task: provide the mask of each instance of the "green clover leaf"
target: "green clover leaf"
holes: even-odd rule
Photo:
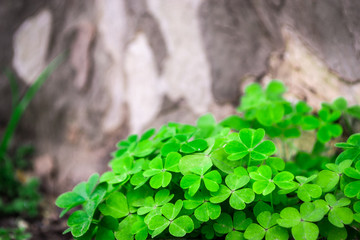
[[[294,190],[294,188],[298,185],[292,180],[294,179],[294,175],[292,173],[285,171],[279,173],[275,175],[275,176],[272,180],[272,171],[270,167],[266,165],[263,165],[258,168],[256,172],[253,172],[249,173],[250,177],[255,181],[253,184],[253,189],[255,193],[260,194],[267,195],[274,191],[276,187],[275,183],[279,188],[287,190],[289,189]]]
[[[161,148],[161,152],[160,150],[161,155],[165,157],[170,153],[174,152],[178,152],[180,148],[180,144],[177,142],[169,142],[165,143]]]
[[[208,147],[208,142],[203,139],[198,139],[191,141],[182,145],[181,146],[180,151],[187,154],[198,152],[202,152],[203,151]]]
[[[296,176],[296,177],[297,180],[300,184],[297,191],[297,195],[299,198],[301,200],[305,202],[309,202],[313,199],[319,198],[321,196],[322,192],[322,188],[319,185],[313,184],[308,183],[312,181],[318,176],[316,175],[312,175],[312,176],[308,178],[301,176]]]
[[[146,178],[151,176],[150,182],[150,186],[155,189],[157,189],[161,187],[165,187],[169,185],[172,178],[172,174],[169,172],[179,172],[179,170],[178,166],[181,156],[179,153],[173,152],[168,154],[165,160],[165,165],[161,157],[157,157],[150,161],[149,165],[149,169],[143,172],[143,176]]]
[[[357,162],[360,158],[360,133],[356,133],[356,134],[351,135],[348,139],[346,143],[338,143],[334,145],[345,149],[342,153],[338,155],[335,162],[338,164],[343,161],[346,160],[353,160],[353,162]]]
[[[311,240],[316,240],[318,236],[319,232],[319,230],[316,224],[310,222],[302,221],[301,215],[297,209],[290,207],[288,207],[283,209],[280,213],[280,219],[277,219],[277,222],[281,227],[290,228],[293,236],[296,240],[300,240],[304,239]]]
[[[318,173],[318,177],[315,179],[314,183],[322,188],[322,192],[326,193],[331,191],[335,188],[338,183],[340,178],[338,173],[328,170],[323,170]]]
[[[222,213],[218,219],[216,219],[216,223],[213,225],[214,231],[222,235],[223,234],[227,234],[225,238],[225,240],[233,240],[244,239],[242,230],[243,232],[252,222],[251,218],[246,218],[246,216],[244,212],[235,211],[234,215],[233,220],[230,215],[226,213]]]
[[[170,191],[167,189],[162,189],[155,194],[155,198],[154,198],[150,196],[145,198],[145,201],[141,204],[137,210],[137,214],[139,215],[143,215],[147,214],[144,220],[146,224],[148,224],[151,218],[157,215],[161,214],[160,207],[169,202],[174,196],[174,194],[170,194]]]
[[[89,212],[89,214],[91,217],[96,208],[102,200],[106,193],[107,185],[106,183],[99,184],[99,174],[94,174],[88,178],[88,182],[83,182],[74,187],[72,191],[63,194],[59,196],[56,200],[55,204],[61,208],[66,208],[61,212],[60,217],[64,216],[67,212],[73,208],[82,204],[88,208],[90,207]]]
[[[353,208],[355,212],[355,214],[353,216],[354,220],[358,222],[359,224],[360,222],[360,201],[358,201],[354,203]]]
[[[210,202],[215,203],[220,203],[224,201],[230,197],[229,204],[230,202],[230,206],[237,210],[241,210],[245,208],[247,204],[253,202],[255,198],[255,195],[252,189],[246,188],[240,189],[248,183],[250,179],[246,170],[242,166],[235,169],[233,174],[229,174],[225,180],[227,186],[221,185],[219,191],[210,194],[213,196],[210,198]]]
[[[280,102],[274,102],[276,103],[270,102],[272,103],[267,103],[262,105],[256,112],[256,118],[259,122],[260,123],[265,126],[270,126],[281,121],[284,115],[285,111],[283,104]]]
[[[181,158],[179,164],[180,170],[184,175],[180,182],[180,186],[184,189],[188,189],[190,195],[193,196],[197,192],[200,187],[202,181],[204,181],[205,186],[209,191],[214,192],[218,191],[219,185],[222,181],[222,178],[219,172],[215,170],[208,172],[207,171],[211,168],[212,164],[210,157],[203,155],[196,154],[194,155],[188,155]]]
[[[182,157],[179,162],[179,168],[182,174],[184,175],[192,173],[199,175],[202,175],[209,170],[212,166],[213,165],[211,159],[207,156],[203,154],[190,154],[192,155],[187,155]]]
[[[138,216],[134,215],[135,214],[130,214],[121,221],[117,229],[114,233],[116,239],[119,240],[130,240],[134,239],[134,234],[132,230],[132,226],[138,221]]]
[[[184,215],[176,218],[180,212],[183,206],[182,200],[178,200],[175,204],[169,203],[165,204],[161,209],[162,215],[155,216],[150,220],[149,225],[149,229],[153,230],[152,236],[153,238],[158,235],[162,232],[169,226],[169,231],[173,236],[178,237],[183,237],[188,233],[192,232],[194,228],[194,224],[192,220],[189,216]]]
[[[255,130],[251,129],[242,129],[239,134],[240,141],[232,141],[228,143],[225,147],[225,152],[229,154],[228,159],[233,161],[245,158],[247,156],[248,161],[247,165],[251,166],[251,161],[254,161],[253,165],[257,165],[259,161],[265,160],[276,151],[276,147],[272,142],[268,140],[261,142],[264,137],[265,133],[264,129],[259,129]]]
[[[224,127],[227,127],[232,129],[235,130],[239,131],[244,128],[248,128],[250,127],[250,123],[244,119],[236,115],[232,115],[222,120],[222,121],[218,124]]]
[[[96,239],[103,240],[108,240],[106,239],[113,240],[115,239],[114,232],[115,231],[117,230],[119,226],[119,222],[114,218],[110,216],[104,216],[100,221],[99,223],[98,230],[96,234]]]
[[[127,199],[123,193],[119,192],[113,192],[106,200],[106,202],[99,205],[99,209],[102,214],[114,217],[115,218],[121,218],[127,216],[129,213],[129,209]]]
[[[197,192],[200,187],[201,181],[204,181],[205,186],[209,191],[214,192],[218,191],[219,189],[219,184],[221,183],[222,179],[220,173],[216,170],[214,170],[202,175],[189,174],[184,176],[183,177],[180,182],[180,186],[184,189],[189,189],[189,195],[192,196]]]
[[[256,240],[260,240],[264,238],[265,235],[265,239],[274,239],[285,240],[289,238],[287,230],[279,226],[274,226],[277,225],[277,221],[280,217],[279,213],[272,214],[268,211],[266,211],[261,213],[257,216],[257,220],[259,224],[253,223],[248,226],[243,236],[247,239]]]
[[[347,184],[344,189],[344,194],[348,197],[356,197],[360,199],[360,162],[359,160],[355,165],[355,168],[349,167],[344,170],[345,175],[351,178],[359,180],[359,181],[354,181]],[[340,164],[347,162],[351,160],[344,160],[346,161],[342,161]],[[349,165],[348,163],[347,166]]]
[[[321,121],[319,130],[318,130],[317,134],[317,138],[321,143],[325,143],[329,141],[333,138],[340,137],[343,131],[341,125],[332,123],[339,119],[341,115],[341,111],[337,110],[332,110],[329,108],[325,106],[324,106],[319,110],[318,114]]]
[[[352,223],[353,219],[353,213],[351,209],[344,206],[348,206],[351,202],[351,200],[347,198],[342,198],[338,200],[336,198],[333,194],[328,193],[325,197],[327,203],[328,203],[330,207],[330,211],[328,217],[329,222],[333,224],[335,226],[341,228],[343,228],[345,223],[347,225]]]
[[[190,194],[185,194],[184,207],[186,209],[192,210],[195,209],[194,214],[197,220],[202,221],[200,222],[205,222],[209,221],[209,219],[215,220],[219,217],[221,213],[221,209],[220,205],[214,204],[210,202],[209,201],[210,196],[208,196],[202,192],[198,192],[196,195],[192,196],[188,195]]]

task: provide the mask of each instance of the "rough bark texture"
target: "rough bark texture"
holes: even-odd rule
[[[198,115],[212,111],[218,119],[233,113],[244,86],[251,81],[266,82],[273,78],[285,81],[290,90],[288,97],[296,99],[306,99],[316,108],[322,100],[329,101],[343,94],[351,103],[360,103],[360,1],[343,0],[315,1],[305,0],[274,0],[270,1],[232,0],[83,0],[73,1],[51,0],[31,0],[23,1],[1,0],[0,7],[0,73],[9,68],[18,75],[20,88],[24,90],[44,66],[54,57],[64,51],[69,51],[68,58],[46,83],[34,99],[22,120],[16,138],[29,141],[38,149],[38,156],[34,160],[38,172],[49,178],[49,186],[57,192],[70,189],[75,183],[85,179],[93,172],[106,170],[110,151],[114,149],[115,143],[129,133],[139,133],[151,126],[157,127],[168,121],[194,123]],[[0,90],[0,131],[6,125],[11,109],[11,96],[9,84],[1,73]],[[47,172],[40,168],[48,165]]]

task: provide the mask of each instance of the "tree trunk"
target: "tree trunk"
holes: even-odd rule
[[[68,51],[68,58],[44,85],[31,104],[22,120],[15,139],[17,143],[31,142],[39,152],[35,160],[35,170],[49,179],[50,186],[56,186],[55,192],[69,190],[76,183],[87,178],[94,171],[106,171],[110,152],[115,149],[115,143],[130,133],[139,133],[149,127],[158,127],[169,120],[194,124],[197,117],[211,111],[218,120],[234,112],[243,88],[247,83],[255,81],[265,83],[274,78],[284,81],[289,89],[288,97],[295,99],[305,99],[318,108],[321,101],[330,101],[339,96],[344,96],[352,103],[360,103],[360,2],[348,0],[311,1],[295,0],[250,1],[246,0],[84,0],[73,1],[53,0],[32,0],[24,1],[2,0],[0,4],[0,73],[7,67],[18,75],[20,89],[25,90],[51,59],[64,51]],[[0,131],[5,125],[11,112],[11,96],[9,84],[1,73],[0,90]],[[49,167],[42,171],[43,166]]]

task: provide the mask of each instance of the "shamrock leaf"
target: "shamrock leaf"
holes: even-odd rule
[[[113,192],[106,200],[106,202],[99,205],[99,209],[102,214],[114,217],[115,218],[121,218],[127,216],[129,213],[129,209],[127,199],[123,193],[119,192]]]
[[[270,157],[266,160],[266,164],[270,166],[273,170],[273,172],[281,171],[284,170],[285,166],[285,163],[283,159],[276,157]]]
[[[274,103],[268,103],[264,104],[257,110],[256,114],[256,118],[259,122],[260,123],[265,126],[270,126],[281,121],[284,115],[285,111],[283,104],[280,102],[276,102]]]
[[[114,231],[116,231],[119,226],[118,220],[110,216],[104,216],[99,223],[98,228],[96,235],[96,239],[103,240],[115,240]]]
[[[202,233],[204,237],[205,235],[205,238],[211,240],[209,239],[213,239],[215,235],[215,230],[214,232],[213,226],[212,224],[206,223],[207,224],[203,224],[201,228],[201,235]],[[196,227],[195,228],[196,230]]]
[[[137,216],[137,220],[131,227],[131,233],[136,236],[135,237],[136,240],[146,240],[148,237],[148,227],[144,221],[144,218]]]
[[[68,220],[67,223],[70,229],[73,236],[75,237],[79,237],[83,235],[88,231],[92,220],[92,216],[87,213],[86,211],[82,210],[77,210],[70,215]]]
[[[149,229],[154,230],[152,234],[153,238],[158,235],[162,232],[169,226],[169,231],[173,236],[178,237],[183,237],[188,233],[192,232],[194,228],[194,224],[192,220],[189,216],[184,215],[176,218],[180,212],[183,206],[182,200],[178,200],[175,204],[169,203],[165,204],[161,209],[162,215],[155,216],[150,220],[149,225]]]
[[[182,145],[181,146],[180,151],[187,154],[191,153],[200,152],[204,151],[208,146],[207,142],[203,139],[198,139],[191,141]]]
[[[245,92],[241,99],[240,105],[237,111],[244,111],[246,119],[251,120],[256,118],[258,122],[265,126],[270,126],[276,123],[281,121],[284,115],[285,111],[282,95],[286,90],[285,86],[281,82],[277,81],[271,81],[268,85],[264,92],[260,85],[256,83],[248,85],[245,89]]]
[[[284,189],[293,189],[298,185],[293,181],[294,177],[290,172],[284,171],[277,174],[276,174],[274,178],[272,180],[272,171],[270,167],[266,165],[263,165],[258,168],[256,172],[253,172],[249,173],[250,177],[256,181],[253,184],[253,189],[255,193],[260,194],[267,195],[274,191],[276,186],[275,187],[275,183],[279,188]]]
[[[225,238],[225,240],[234,240],[243,239],[243,232],[252,222],[251,218],[246,218],[246,216],[244,212],[235,212],[234,215],[233,220],[230,215],[226,213],[222,213],[218,219],[216,219],[216,223],[213,226],[214,230],[219,234],[227,234]]]
[[[174,194],[170,194],[170,191],[167,189],[162,189],[155,194],[155,198],[151,197],[146,197],[145,200],[137,210],[137,214],[139,215],[143,215],[147,214],[144,220],[146,224],[148,224],[151,218],[157,215],[161,214],[160,209],[160,207],[169,202],[174,196]]]
[[[353,208],[355,212],[354,217],[353,215],[354,220],[358,222],[359,224],[360,222],[360,201],[358,201],[354,203]]]
[[[322,188],[322,190],[324,193],[329,192],[335,188],[335,187],[338,183],[340,178],[338,173],[328,170],[323,170],[318,173],[318,177],[315,179],[314,183]]]
[[[321,143],[325,143],[329,141],[333,138],[339,137],[342,133],[343,129],[342,129],[341,125],[332,123],[339,119],[341,115],[341,111],[337,110],[331,110],[330,108],[323,106],[320,110],[318,114],[321,121],[319,130],[318,130],[317,134],[317,138]]]
[[[305,202],[309,202],[313,199],[319,198],[321,196],[322,192],[322,188],[319,185],[313,184],[308,183],[312,181],[318,176],[316,175],[312,175],[312,176],[308,178],[301,176],[296,176],[296,177],[297,180],[300,184],[297,191],[297,195],[299,198],[301,200]]]
[[[179,153],[173,152],[168,154],[165,160],[165,166],[161,157],[157,157],[152,160],[149,164],[149,169],[145,171],[144,170],[143,176],[146,177],[151,177],[150,182],[150,186],[155,189],[168,186],[172,178],[172,174],[169,172],[179,172],[179,170],[178,166],[181,156]]]
[[[214,192],[218,191],[219,185],[222,181],[220,173],[216,170],[205,173],[210,169],[212,165],[211,159],[204,155],[188,155],[180,159],[179,167],[181,171],[184,175],[180,182],[180,186],[184,189],[189,189],[189,194],[192,196],[197,192],[200,187],[202,181],[204,182],[205,186],[209,191]]]
[[[341,154],[340,153],[336,159],[336,163],[338,164],[343,161],[346,160],[353,160],[353,162],[357,162],[360,158],[360,133],[356,133],[356,134],[351,135],[348,139],[346,143],[338,143],[334,145],[345,149],[345,152],[344,150]]]
[[[88,178],[88,182],[83,182],[74,187],[72,191],[63,194],[58,197],[55,203],[59,208],[64,208],[60,215],[60,217],[64,216],[67,212],[73,208],[82,204],[87,207],[90,216],[92,216],[95,210],[106,194],[107,184],[105,183],[98,184],[99,180],[99,174],[94,174]]]
[[[313,203],[309,202],[303,203],[300,207],[300,214],[297,209],[290,207],[284,208],[280,213],[280,219],[277,219],[277,222],[281,227],[290,228],[293,236],[295,240],[302,239],[316,240],[319,233],[319,229],[317,225],[311,222],[316,222],[321,220],[325,215],[329,209],[326,202],[322,200],[317,200]]]
[[[220,203],[226,200],[230,196],[229,202],[231,207],[235,209],[240,210],[245,209],[246,205],[254,201],[255,195],[252,189],[246,188],[240,189],[248,183],[250,179],[246,170],[242,167],[239,167],[234,170],[234,173],[227,176],[225,180],[227,186],[221,185],[219,191],[212,193],[211,192],[212,196],[209,200],[213,203]]]
[[[208,196],[201,192],[198,192],[196,195],[192,196],[188,195],[190,194],[185,194],[184,207],[186,209],[192,210],[195,209],[194,214],[197,220],[202,221],[200,222],[205,222],[209,221],[209,218],[213,220],[218,218],[219,217],[221,213],[221,209],[220,205],[214,204],[210,202],[209,201],[209,196]]]
[[[126,140],[123,140],[118,143],[117,144],[118,150],[111,154],[115,157],[119,157],[123,155],[128,152],[131,153],[135,148],[137,144],[137,142],[138,136],[134,134],[129,136],[128,137]]]
[[[225,152],[229,154],[228,159],[233,161],[241,159],[247,157],[247,166],[252,166],[251,161],[254,161],[253,165],[257,165],[261,161],[266,159],[276,151],[275,145],[270,141],[268,140],[261,142],[264,137],[265,133],[264,129],[259,129],[255,130],[251,129],[242,129],[239,133],[240,142],[236,140],[228,143],[225,147]]]
[[[335,226],[341,228],[343,228],[345,223],[347,225],[352,223],[353,219],[353,213],[351,209],[344,206],[348,206],[351,202],[350,199],[346,198],[342,198],[338,200],[337,200],[333,194],[332,194],[327,193],[325,197],[326,201],[329,205],[330,207],[330,211],[328,217],[329,222],[333,224]]]
[[[178,152],[180,148],[180,144],[177,142],[169,142],[165,143],[161,148],[161,151],[160,152],[162,156],[166,157],[169,153],[174,152]]]
[[[118,227],[114,233],[116,239],[119,240],[133,240],[134,238],[134,234],[132,230],[132,226],[138,221],[138,217],[140,217],[133,214],[131,214],[126,217],[119,223]]]
[[[219,125],[222,125],[220,126],[231,128],[231,129],[239,131],[244,128],[249,128],[250,126],[249,122],[242,118],[236,115],[231,115],[220,122]]]
[[[197,120],[197,128],[196,137],[199,138],[207,138],[211,136],[215,131],[216,127],[217,127],[215,118],[214,117],[212,114],[206,114],[202,116]]]
[[[128,179],[128,175],[129,176],[136,173],[141,171],[142,170],[143,160],[139,160],[135,161],[133,157],[126,155],[121,156],[121,157],[114,159],[110,162],[110,165],[113,170],[113,172],[109,172],[104,174],[101,178],[100,181],[105,181],[111,184],[115,184],[118,183],[123,182]]]
[[[211,159],[207,156],[203,154],[190,154],[192,155],[187,155],[181,158],[179,164],[179,168],[182,174],[185,175],[191,173],[197,174],[198,175],[202,175],[209,170],[212,166],[213,165]]]
[[[279,213],[272,214],[268,211],[266,211],[261,213],[257,216],[257,220],[259,224],[253,223],[248,226],[243,236],[247,239],[256,240],[260,240],[264,238],[265,235],[265,239],[277,239],[281,240],[283,239],[285,240],[289,238],[287,230],[279,226],[277,226],[277,221],[280,217]]]
[[[348,197],[356,197],[360,199],[360,161],[359,161],[355,164],[355,168],[349,167],[344,170],[345,175],[351,178],[357,179],[359,181],[354,181],[347,184],[344,189],[344,194]],[[340,163],[340,164],[346,162],[351,160],[346,160]]]

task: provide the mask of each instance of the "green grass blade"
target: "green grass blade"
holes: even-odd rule
[[[26,92],[24,96],[21,100],[16,106],[13,110],[8,124],[5,130],[0,146],[0,161],[4,155],[7,150],[8,146],[16,128],[20,119],[28,105],[31,101],[37,92],[46,80],[60,64],[64,60],[64,56],[65,55],[61,54],[52,61],[44,70],[36,80],[29,88]]]
[[[12,102],[12,110],[14,110],[20,99],[19,89],[18,85],[16,81],[16,78],[13,72],[12,72],[8,69],[6,69],[5,74],[9,82],[11,90]]]

